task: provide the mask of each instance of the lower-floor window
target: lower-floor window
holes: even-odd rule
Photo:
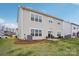
[[[38,30],[36,28],[35,32],[35,36],[38,36]]]
[[[39,30],[39,36],[42,36],[42,30]]]
[[[42,30],[36,29],[31,29],[31,35],[34,36],[42,36]]]
[[[73,36],[77,35],[75,34],[77,33],[73,33]]]
[[[42,33],[39,33],[39,36],[42,36]]]
[[[31,29],[31,35],[34,36],[34,29]]]
[[[61,32],[57,32],[57,36],[61,36]]]
[[[34,36],[34,33],[31,33],[32,36]]]

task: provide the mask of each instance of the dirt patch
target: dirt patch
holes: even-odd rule
[[[29,44],[40,43],[48,42],[48,40],[44,39],[42,40],[30,40],[32,41],[26,40],[17,40],[16,39],[15,44]]]

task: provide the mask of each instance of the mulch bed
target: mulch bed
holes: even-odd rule
[[[41,40],[34,40],[28,41],[30,40],[24,40],[16,39],[15,44],[31,44],[38,43],[47,42],[49,41],[45,39]]]

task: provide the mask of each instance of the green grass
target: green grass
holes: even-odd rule
[[[8,39],[0,40],[0,55],[5,56],[79,56],[79,39],[78,38],[74,39],[66,39],[54,42],[55,41],[50,41],[46,42],[42,43],[44,42],[40,43],[42,42],[38,43],[32,44],[15,44],[14,41],[15,43],[15,38],[10,38]]]

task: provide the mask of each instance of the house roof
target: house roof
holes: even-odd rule
[[[78,24],[72,23],[70,24],[74,25],[79,26]]]
[[[20,7],[20,8],[30,11],[40,14],[53,18],[57,20],[63,21],[66,22],[68,21],[66,21],[65,20],[55,17],[43,12],[37,10],[31,9],[33,8],[26,7],[22,5],[18,7]],[[74,23],[68,22],[68,23],[78,26],[79,26],[79,25]]]
[[[23,6],[20,6],[20,8],[31,11],[37,13],[44,15],[49,17],[54,18],[57,20],[64,21],[64,20],[53,16],[49,15],[46,13],[40,12],[42,11],[34,10],[34,9]]]

